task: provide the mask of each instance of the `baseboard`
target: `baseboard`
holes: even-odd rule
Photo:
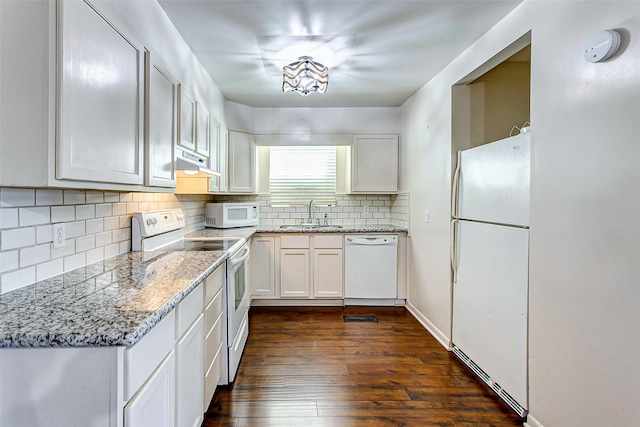
[[[422,324],[429,333],[449,351],[452,349],[450,339],[441,331],[430,321],[414,306],[407,300],[406,306],[407,310],[415,317],[418,322]]]
[[[260,307],[288,307],[292,306],[309,307],[328,307],[343,306],[344,304],[343,299],[258,299],[254,297],[251,302],[251,306]]]
[[[544,427],[543,425],[530,414],[528,414],[526,422],[522,425],[525,427]]]
[[[344,298],[344,306],[390,306],[388,307],[405,306],[405,300],[399,300],[391,298],[389,299],[376,299],[354,298]]]

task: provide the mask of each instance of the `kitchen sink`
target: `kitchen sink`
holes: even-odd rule
[[[309,224],[299,224],[295,225],[281,225],[280,228],[283,229],[300,229],[304,230],[317,229],[321,229],[334,228],[339,229],[344,228],[340,225],[329,225]]]

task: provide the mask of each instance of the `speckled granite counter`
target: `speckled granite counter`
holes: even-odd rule
[[[226,252],[130,252],[0,295],[0,347],[72,347],[95,346],[131,346],[139,340],[226,259]]]
[[[242,237],[248,240],[252,235],[258,233],[271,234],[294,233],[404,233],[408,232],[408,228],[385,223],[384,225],[343,225],[342,228],[334,227],[306,228],[282,228],[278,225],[268,226],[244,227],[223,229],[207,228],[194,231],[186,234],[184,238],[223,237],[227,238],[234,237]]]
[[[226,238],[239,237],[244,238],[248,240],[251,236],[257,232],[258,227],[241,227],[237,228],[220,229],[212,228],[205,228],[188,233],[185,234],[185,238],[209,238],[207,237]]]
[[[278,225],[266,226],[246,227],[223,229],[207,228],[194,231],[185,235],[186,238],[213,237],[243,237],[248,239],[255,233],[275,234],[288,233],[404,233],[408,232],[408,228],[385,223],[384,225],[343,225],[342,228],[334,227],[306,228],[282,228]]]
[[[342,228],[331,227],[309,228],[280,228],[280,226],[262,226],[256,227],[256,233],[268,233],[272,234],[277,233],[403,233],[408,232],[407,228],[389,224],[383,225],[342,225]]]

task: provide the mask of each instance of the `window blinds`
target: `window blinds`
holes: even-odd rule
[[[315,200],[317,205],[335,205],[336,201],[335,193],[336,179],[336,146],[271,146],[270,151],[270,183],[271,205],[303,205],[308,203],[311,199]]]

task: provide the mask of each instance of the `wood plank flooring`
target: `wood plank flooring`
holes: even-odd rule
[[[283,426],[326,427],[393,426],[522,426],[522,420],[450,353],[445,350],[404,308],[381,307],[309,308],[279,308],[253,307],[250,313],[250,334],[235,382],[231,387],[219,387],[205,417],[204,426],[264,427]],[[375,315],[379,323],[344,322],[342,316],[351,314]]]

